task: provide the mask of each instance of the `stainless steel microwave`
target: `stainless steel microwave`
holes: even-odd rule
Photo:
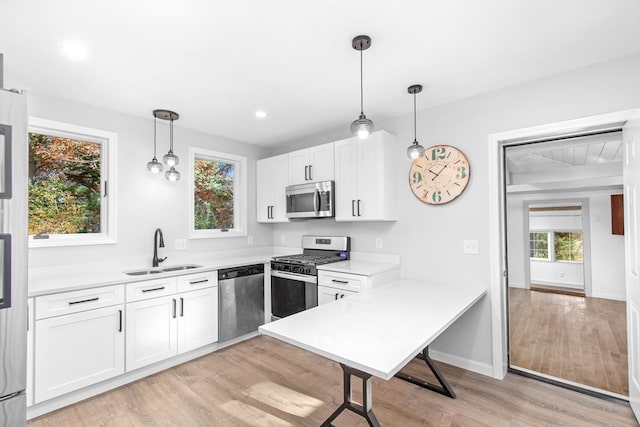
[[[308,183],[289,186],[286,189],[286,214],[287,218],[295,219],[310,218],[319,218],[334,217],[334,203],[335,196],[334,185],[334,181],[323,181],[325,182]]]

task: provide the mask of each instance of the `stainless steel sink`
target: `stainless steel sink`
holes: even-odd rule
[[[153,268],[147,269],[135,270],[124,272],[125,274],[133,276],[138,276],[155,274],[178,271],[187,270],[202,267],[199,265],[189,264],[182,265],[170,266],[162,268]]]

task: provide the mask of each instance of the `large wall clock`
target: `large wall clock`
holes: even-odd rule
[[[423,155],[415,159],[411,166],[409,176],[409,185],[414,195],[423,202],[434,205],[444,204],[452,201],[462,193],[469,182],[470,172],[469,162],[463,152],[449,145],[438,145],[426,149]]]

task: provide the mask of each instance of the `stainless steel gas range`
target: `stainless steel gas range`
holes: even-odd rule
[[[274,319],[285,317],[318,305],[317,280],[317,265],[341,261],[349,259],[350,243],[350,238],[345,236],[320,236],[304,235],[302,239],[303,253],[299,254],[272,258],[271,265],[271,295],[272,317]]]

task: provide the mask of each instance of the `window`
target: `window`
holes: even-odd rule
[[[530,257],[538,259],[549,259],[548,242],[548,232],[529,232],[529,243]]]
[[[35,118],[30,118],[29,138],[28,231],[30,237],[29,246],[33,247],[115,243],[115,158],[117,137],[115,133],[81,127],[70,124]]]
[[[583,238],[581,232],[554,232],[554,245],[555,261],[577,261],[581,262],[583,259]]]
[[[245,157],[191,147],[190,152],[190,213],[190,238],[204,238],[242,236],[246,236],[246,186],[247,162]]]

